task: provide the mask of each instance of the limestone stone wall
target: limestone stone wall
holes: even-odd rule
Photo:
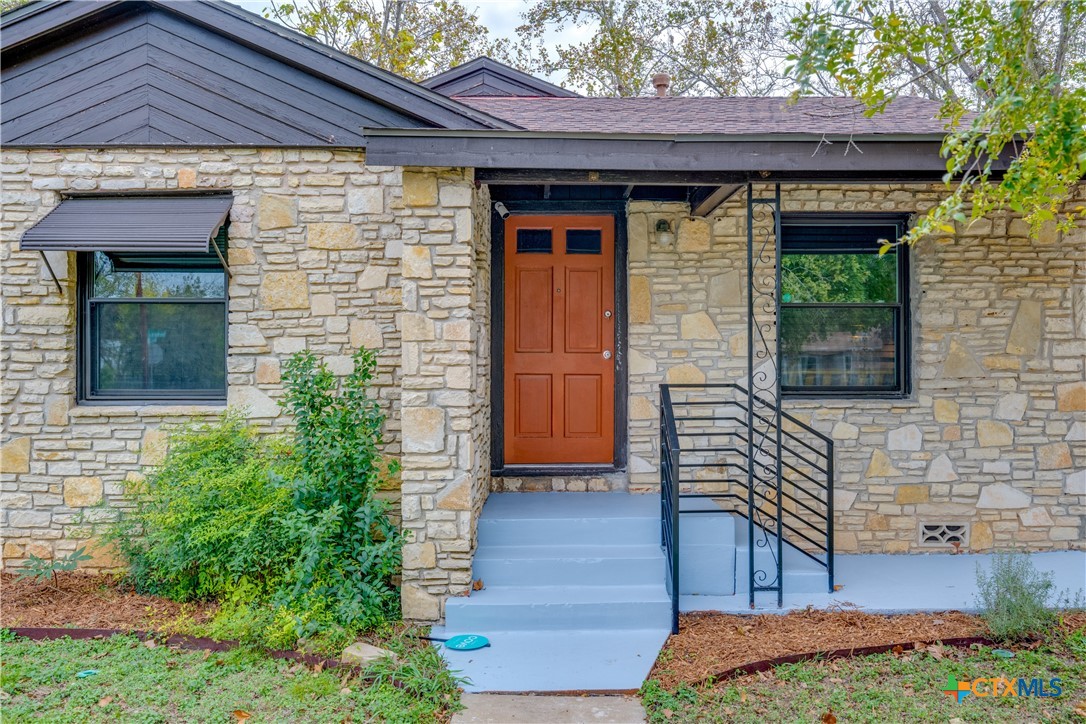
[[[1086,223],[1067,235],[1049,228],[1033,239],[1025,223],[1009,214],[979,221],[953,237],[926,240],[912,250],[913,392],[907,400],[831,399],[786,401],[785,408],[836,440],[836,545],[840,552],[918,552],[919,523],[969,523],[971,550],[1025,546],[1034,550],[1081,547],[1086,536],[1086,386],[1083,363],[1086,345]],[[689,218],[686,205],[643,203],[630,204],[630,488],[649,492],[657,487],[657,386],[662,382],[743,381],[746,367],[746,202],[741,193],[709,220]],[[941,188],[917,185],[823,187],[784,185],[783,211],[923,212],[939,200]],[[666,248],[654,243],[650,231],[658,218],[668,218],[677,230],[677,243]],[[1079,187],[1077,204],[1086,197],[1086,186]]]
[[[402,596],[404,618],[436,622],[443,617],[444,596],[466,594],[470,586],[476,520],[489,486],[489,200],[485,191],[476,191],[470,171],[420,168],[404,171],[402,362],[403,479],[402,488],[403,526],[408,539],[404,549]]]
[[[29,553],[48,558],[89,543],[93,569],[112,565],[111,557],[94,544],[95,524],[112,519],[124,504],[123,483],[163,455],[164,425],[222,411],[215,406],[92,406],[75,404],[75,254],[49,253],[64,289],[58,293],[37,253],[17,250],[19,236],[59,202],[61,192],[200,189],[228,190],[234,197],[229,230],[229,403],[245,407],[260,426],[272,429],[286,423],[275,401],[281,394],[280,365],[290,354],[308,347],[323,356],[338,374],[350,370],[350,354],[361,345],[378,350],[377,394],[389,415],[387,452],[398,456],[401,352],[399,318],[403,308],[400,267],[405,238],[416,242],[438,218],[429,219],[413,204],[405,220],[401,169],[367,167],[362,152],[340,150],[4,150],[3,155],[3,218],[0,227],[3,294],[2,386],[2,517],[4,565],[18,564]],[[417,269],[414,256],[404,266]]]

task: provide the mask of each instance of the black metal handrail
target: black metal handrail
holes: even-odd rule
[[[681,514],[718,511],[681,511],[682,498],[708,498],[717,501],[721,511],[737,513],[762,535],[764,547],[773,535],[826,569],[830,593],[834,586],[833,527],[834,440],[789,413],[775,409],[765,397],[756,394],[752,400],[746,388],[736,383],[660,385],[661,509],[662,541],[668,562],[668,589],[673,603],[672,629],[678,631],[679,526]],[[774,554],[777,578],[774,586],[756,585],[753,561],[755,541],[752,534],[748,575],[752,608],[755,591],[776,590],[779,604],[783,593],[783,555]],[[682,477],[682,472],[699,468],[711,470],[709,475]],[[747,421],[752,417],[758,420],[761,427],[752,431]],[[681,393],[693,393],[700,396],[686,400]],[[723,489],[705,490],[709,484]]]
[[[661,508],[661,541],[665,554],[667,569],[667,586],[671,601],[671,626],[673,635],[679,633],[679,514],[680,510],[679,489],[679,459],[680,449],[670,393],[666,385],[661,388],[660,424]]]

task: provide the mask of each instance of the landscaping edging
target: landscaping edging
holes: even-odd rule
[[[233,650],[242,645],[239,641],[227,640],[219,641],[209,638],[177,634],[167,635],[152,631],[94,628],[25,628],[16,627],[7,629],[17,636],[36,641],[54,640],[64,638],[79,640],[102,639],[117,635],[133,636],[145,640],[154,640],[163,644],[187,650],[203,650],[221,652]],[[276,650],[261,650],[265,655],[276,659],[293,660],[311,666],[320,666],[324,669],[339,668],[348,669],[358,673],[362,672],[361,667],[316,655],[296,651]],[[394,680],[393,685],[399,685]]]
[[[712,685],[720,681],[735,678],[740,676],[768,671],[779,665],[809,661],[839,659],[901,651],[915,650],[919,646],[925,647],[936,645],[964,648],[974,645],[997,646],[998,642],[985,637],[956,637],[926,642],[909,642],[839,649],[830,651],[822,651],[791,654],[744,664],[711,674],[690,685],[696,687],[707,685]]]

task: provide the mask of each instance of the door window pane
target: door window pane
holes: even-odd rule
[[[518,254],[535,253],[548,254],[552,253],[552,231],[549,229],[518,229],[516,237],[516,249]]]
[[[602,234],[599,229],[589,230],[581,230],[571,229],[566,231],[566,254],[601,254],[602,250]]]

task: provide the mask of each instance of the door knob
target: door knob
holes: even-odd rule
[[[611,351],[606,349],[603,353],[603,358],[606,359],[611,359],[612,355]]]
[[[610,318],[612,317],[612,313],[611,310],[606,310],[604,313],[605,318]]]

